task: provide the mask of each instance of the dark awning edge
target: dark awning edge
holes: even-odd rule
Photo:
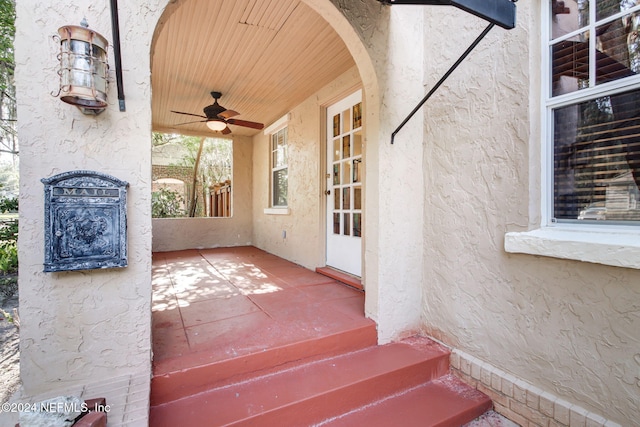
[[[515,28],[516,20],[516,13],[515,0],[378,0],[384,4],[393,5],[450,5],[456,7],[508,30]]]

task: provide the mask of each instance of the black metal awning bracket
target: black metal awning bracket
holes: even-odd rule
[[[378,0],[382,3],[392,5],[396,4],[411,5],[450,5],[455,6],[474,15],[489,21],[489,25],[482,32],[425,96],[412,111],[394,131],[391,136],[391,144],[393,144],[396,135],[454,71],[466,58],[496,24],[508,30],[515,28],[515,22],[516,12],[515,3],[517,0],[412,0]]]

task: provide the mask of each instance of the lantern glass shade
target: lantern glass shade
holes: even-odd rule
[[[58,30],[60,37],[60,100],[87,110],[103,110],[107,105],[107,90],[108,86],[107,75],[108,71],[107,54],[108,43],[103,36],[85,27],[75,26],[65,26]]]
[[[223,120],[217,119],[211,119],[206,122],[207,127],[214,131],[220,131],[224,130],[227,126],[227,125]]]

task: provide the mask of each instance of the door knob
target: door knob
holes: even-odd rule
[[[325,195],[329,195],[331,194],[331,190],[329,189],[324,192]]]

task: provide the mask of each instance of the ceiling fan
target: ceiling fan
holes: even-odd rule
[[[199,117],[205,120],[200,120],[176,124],[175,126],[203,122],[213,131],[219,131],[223,134],[227,134],[231,133],[228,124],[246,127],[260,130],[265,126],[261,123],[235,119],[233,118],[241,113],[231,110],[229,110],[219,104],[218,99],[223,95],[219,92],[212,91],[211,95],[214,99],[214,103],[208,106],[203,109],[204,115],[194,114],[185,112],[171,111],[173,113],[198,117]]]

